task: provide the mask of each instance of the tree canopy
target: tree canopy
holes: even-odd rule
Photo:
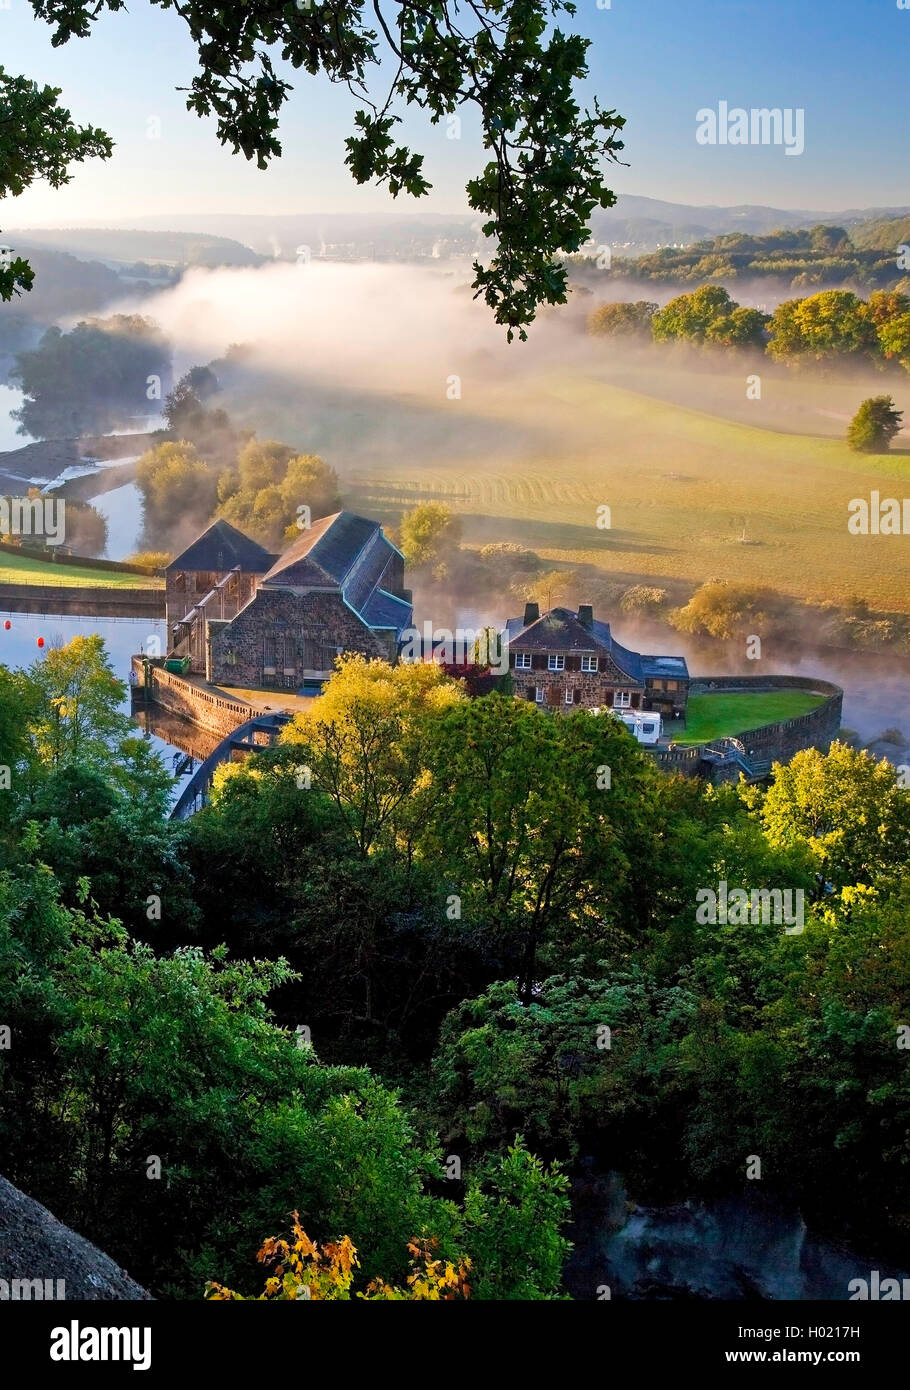
[[[176,8],[196,46],[199,68],[188,88],[187,107],[201,117],[213,117],[218,140],[262,168],[283,152],[277,133],[281,113],[292,92],[288,69],[346,85],[358,103],[344,161],[357,183],[378,182],[395,198],[402,192],[418,198],[430,192],[422,154],[395,139],[403,108],[418,107],[434,125],[471,108],[478,114],[488,162],[467,184],[467,201],[495,246],[489,264],[474,263],[474,284],[511,340],[516,330],[523,338],[540,305],[564,302],[568,275],[560,254],[577,252],[587,239],[591,211],[616,203],[603,180],[603,163],[618,158],[623,118],[594,99],[590,111],[579,106],[576,87],[586,78],[589,40],[558,27],[576,8],[565,0],[467,0],[466,4],[427,6],[416,0],[349,0],[288,5],[279,1],[215,8],[201,0],[153,0],[164,9]],[[27,182],[48,167],[62,181],[68,161],[110,151],[101,132],[50,128],[37,118],[23,128],[27,137],[12,172],[21,164]],[[122,0],[31,0],[35,15],[52,26],[54,46],[88,36],[101,14],[127,8]]]

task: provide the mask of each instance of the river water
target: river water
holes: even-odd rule
[[[77,636],[102,635],[117,678],[127,682],[131,657],[157,640],[164,646],[166,631],[166,622],[116,618],[83,618],[72,616],[42,616],[0,612],[0,664],[15,669],[27,668],[43,657],[37,644],[39,636],[44,638],[44,651],[66,644]],[[124,713],[132,713],[137,725],[171,771],[184,769],[174,785],[174,800],[180,795],[197,763],[206,757],[221,740],[154,706],[147,710],[139,703],[132,711],[129,693],[123,705]],[[195,761],[185,768],[186,754]],[[4,627],[5,620],[10,622],[9,630]]]

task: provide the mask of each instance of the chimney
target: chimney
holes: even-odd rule
[[[578,620],[582,627],[590,631],[593,626],[593,605],[579,605],[578,612]]]
[[[538,620],[540,616],[539,605],[535,602],[527,602],[525,608],[523,626],[527,627]]]

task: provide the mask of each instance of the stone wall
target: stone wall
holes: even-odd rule
[[[1,584],[0,589],[0,611],[34,614],[137,618],[151,621],[163,618],[165,613],[164,590],[153,588],[142,589],[95,587],[72,587],[32,584]]]
[[[705,776],[714,782],[738,781],[740,776],[750,770],[756,778],[766,775],[772,762],[788,763],[797,752],[810,748],[826,752],[842,727],[843,690],[833,683],[798,676],[724,677],[693,678],[689,695],[712,693],[753,693],[787,689],[808,691],[825,697],[822,703],[804,715],[771,724],[705,745],[647,749],[664,770],[691,776]],[[709,748],[718,749],[728,756],[723,760],[713,761],[705,755]]]
[[[598,672],[582,672],[580,656],[566,655],[563,671],[549,671],[547,653],[532,653],[532,669],[519,668],[515,665],[516,653],[509,654],[514,694],[520,698],[534,700],[536,687],[541,687],[544,692],[544,704],[551,708],[579,708],[612,707],[615,690],[627,690],[630,695],[630,708],[639,709],[643,703],[644,688],[622,672],[609,657],[600,654]],[[567,688],[578,693],[571,706],[565,704],[565,692]]]
[[[229,699],[201,688],[181,676],[165,671],[162,667],[149,663],[148,668],[150,679],[149,697],[164,708],[222,737],[226,737],[247,721],[254,712],[251,706],[239,700]],[[133,657],[132,664],[138,680],[135,698],[140,701],[144,696],[143,689],[145,664],[141,657]]]
[[[842,726],[843,690],[833,683],[805,677],[772,675],[759,677],[714,677],[693,679],[690,688],[690,695],[710,693],[749,693],[778,690],[802,690],[826,697],[821,705],[804,715],[736,735],[748,758],[761,761],[769,759],[786,762],[797,752],[810,746],[826,751]]]
[[[210,628],[210,680],[216,684],[256,688],[299,689],[306,680],[330,676],[338,650],[388,659],[391,654],[386,645],[361,620],[345,602],[340,593],[312,591],[302,596],[286,590],[259,589],[254,600],[227,626]]]

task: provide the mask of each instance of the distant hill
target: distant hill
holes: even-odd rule
[[[757,205],[713,206],[690,206],[630,195],[621,195],[616,208],[595,211],[592,218],[592,232],[595,239],[607,241],[617,249],[627,249],[634,254],[669,245],[689,245],[721,235],[736,233],[763,235],[780,230],[808,228],[821,224],[836,225],[850,229],[856,224],[910,213],[910,207],[828,210],[789,210]]]
[[[247,245],[202,231],[190,232],[106,228],[40,229],[23,228],[6,234],[18,243],[41,247],[105,263],[114,270],[138,266],[140,274],[157,265],[170,267],[203,266],[209,267],[258,265],[261,258]]]
[[[314,256],[411,259],[469,254],[478,243],[477,216],[469,211],[445,215],[416,209],[412,212],[385,211],[356,213],[319,212],[277,216],[254,214],[164,214],[136,219],[135,226],[159,232],[205,233],[214,237],[239,242],[265,256],[293,257],[299,244],[310,246]],[[594,237],[637,255],[670,244],[686,245],[727,233],[767,234],[780,229],[807,228],[823,223],[851,228],[857,224],[909,215],[910,206],[838,210],[790,210],[758,205],[714,206],[687,205],[622,193],[615,208],[593,214],[592,229]]]
[[[897,247],[901,245],[910,245],[910,216],[898,218],[884,219],[876,219],[866,222],[851,230],[851,239],[854,245],[863,250],[879,250],[896,254]]]
[[[32,318],[48,322],[65,315],[95,312],[125,293],[127,287],[115,270],[97,261],[87,261],[68,253],[50,249],[26,236],[14,233],[0,235],[0,242],[28,259],[35,273],[35,282],[31,291],[4,306],[4,313],[18,310],[26,313]]]

